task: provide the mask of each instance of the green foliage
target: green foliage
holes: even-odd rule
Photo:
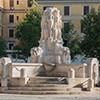
[[[22,52],[23,55],[27,57],[28,57],[30,53],[30,49],[35,46],[38,46],[38,42],[40,38],[41,26],[40,28],[41,17],[41,13],[39,9],[38,4],[35,2],[33,2],[33,4],[32,8],[28,10],[28,13],[27,13],[25,18],[20,22],[16,28],[16,37],[20,42],[18,46],[18,47]]]
[[[83,18],[81,21],[81,22],[83,29],[83,33],[85,34],[84,39],[80,45],[81,51],[85,56],[90,57],[95,57],[99,59],[100,59],[100,7],[97,11],[93,8],[92,8],[89,14],[88,14],[84,17]]]
[[[0,38],[0,58],[4,56],[6,56],[6,44],[5,40],[1,37]]]
[[[69,48],[71,52],[71,56],[73,60],[75,55],[80,53],[79,49],[80,51],[79,47],[79,43],[80,43],[82,38],[80,36],[74,29],[74,25],[71,23],[66,24],[65,26],[62,30],[62,35],[64,43],[64,46],[70,47]]]

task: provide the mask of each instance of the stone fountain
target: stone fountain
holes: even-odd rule
[[[71,64],[71,62],[70,51],[68,47],[63,47],[62,32],[61,34],[62,22],[60,12],[57,8],[47,8],[44,12],[42,17],[41,26],[41,37],[39,42],[39,46],[31,49],[31,63],[13,63],[10,58],[4,57],[0,59],[0,78],[1,88],[0,92],[7,93],[17,93],[22,94],[20,93],[27,94],[65,94],[78,93],[83,93],[82,89],[85,89],[90,91],[91,92],[100,92],[100,88],[95,88],[96,85],[100,85],[99,70],[99,63],[97,59],[95,58],[88,58],[85,64]]]
[[[39,42],[39,47],[35,48],[32,48],[31,51],[31,59],[32,57],[31,61],[32,63],[36,63],[51,64],[69,64],[71,62],[70,55],[70,51],[68,47],[63,47],[63,41],[61,36],[62,36],[61,30],[62,26],[62,21],[61,17],[60,12],[57,8],[47,8],[44,12],[42,17],[41,26],[41,38]]]
[[[62,28],[62,21],[61,17],[60,12],[57,8],[52,8],[50,7],[45,10],[42,17],[41,26],[41,37],[39,42],[39,46],[31,49],[31,63],[42,63],[43,65],[44,66],[40,67],[42,69],[39,71],[45,73],[46,76],[59,76],[63,77],[63,76],[71,78],[76,78],[74,77],[81,78],[86,78],[91,77],[92,80],[94,76],[95,78],[95,84],[99,83],[98,82],[98,78],[99,74],[98,69],[98,60],[95,58],[90,58],[88,59],[86,64],[71,64],[70,49],[68,47],[64,47],[63,44],[61,28]],[[95,76],[92,75],[95,73]],[[88,66],[85,66],[86,65]]]

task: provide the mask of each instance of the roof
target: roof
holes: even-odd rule
[[[81,2],[79,3],[83,2],[87,3],[90,2],[88,3],[92,2],[94,3],[98,2],[96,3],[100,2],[100,0],[35,0],[38,2],[42,2],[40,3],[45,2],[68,2],[72,3],[70,2],[74,3],[74,2],[78,3]]]
[[[5,10],[1,7],[0,6],[0,11],[4,11]]]

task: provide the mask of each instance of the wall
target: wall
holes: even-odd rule
[[[37,0],[39,4],[41,9],[43,10],[43,7],[46,6],[52,6],[58,8],[61,12],[63,22],[66,22],[68,19],[68,21],[72,21],[72,22],[75,26],[75,30],[80,33],[81,31],[81,27],[80,20],[82,19],[83,15],[83,6],[90,6],[90,8],[93,8],[91,7],[96,8],[96,11],[100,5],[100,1],[99,3],[94,2],[93,4],[92,2],[88,3],[82,2],[84,3],[80,2],[77,3],[73,2],[74,3],[70,2],[68,3],[67,1],[66,3],[60,2],[61,3],[57,2],[57,0],[54,2],[40,2]],[[68,16],[64,16],[64,9],[63,11],[64,7],[65,6],[70,6],[70,15]]]
[[[3,4],[3,6],[4,10],[2,14],[3,14],[2,17],[3,18],[2,21],[2,28],[1,26],[2,34],[4,35],[2,35],[5,39],[7,43],[7,47],[9,43],[14,43],[14,45],[18,44],[18,42],[15,38],[15,35],[13,38],[9,38],[9,30],[8,32],[9,28],[11,28],[15,30],[15,28],[18,23],[19,22],[25,17],[27,6],[27,0],[19,0],[19,4],[17,4],[17,0],[14,0],[14,5],[13,9],[10,8],[9,3],[10,3],[9,0],[1,0],[0,2],[0,6],[1,8]],[[9,23],[9,15],[14,15],[14,23]],[[19,16],[19,20],[17,20],[17,16]]]

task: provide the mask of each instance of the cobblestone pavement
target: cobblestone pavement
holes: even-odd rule
[[[88,96],[84,95],[24,95],[10,94],[0,94],[0,100],[100,100],[100,95],[86,95]]]

